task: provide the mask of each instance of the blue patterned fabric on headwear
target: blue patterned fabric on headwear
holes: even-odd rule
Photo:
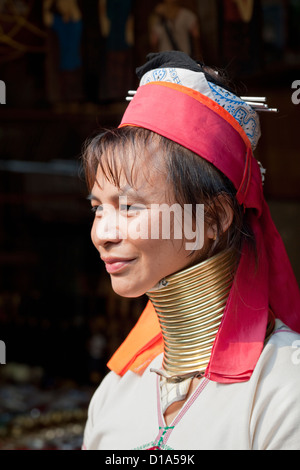
[[[259,121],[257,113],[253,109],[253,108],[240,98],[232,93],[224,89],[223,88],[208,81],[208,84],[214,96],[214,100],[221,106],[225,109],[238,121],[240,125],[244,130],[251,143],[253,151],[256,147],[261,134]]]
[[[206,75],[202,72],[197,72],[174,67],[161,67],[145,73],[142,77],[140,83],[141,86],[151,82],[159,81],[175,83],[195,90],[215,101],[234,117],[243,129],[251,143],[252,149],[254,151],[261,135],[259,117],[255,110],[246,102],[231,92],[207,80]]]

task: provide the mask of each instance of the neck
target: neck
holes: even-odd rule
[[[236,259],[231,250],[227,250],[205,261],[166,278],[163,283],[164,287],[147,292],[147,295],[152,302],[158,316],[164,341],[164,350],[163,369],[168,376],[176,378],[190,376],[204,372],[209,362],[213,344],[220,325],[232,283],[236,263]]]

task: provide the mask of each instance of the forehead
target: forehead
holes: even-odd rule
[[[126,185],[138,190],[142,189],[143,185],[151,186],[155,187],[159,185],[163,179],[165,183],[164,186],[167,186],[167,172],[162,150],[157,143],[153,142],[133,141],[128,140],[115,142],[111,145],[105,146],[102,150],[98,159],[96,179],[98,185],[102,186],[106,180],[120,188]]]
[[[135,175],[129,179],[121,167],[117,182],[110,178],[110,180],[103,172],[102,168],[99,165],[94,186],[92,190],[92,194],[97,197],[103,202],[111,200],[121,197],[128,197],[129,203],[138,202],[145,204],[152,203],[166,203],[170,202],[170,194],[172,194],[171,188],[168,186],[164,172],[160,171],[154,167],[148,170],[148,166],[142,163]]]

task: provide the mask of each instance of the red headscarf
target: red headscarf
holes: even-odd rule
[[[151,130],[189,149],[211,163],[229,178],[237,189],[237,201],[248,209],[252,209],[250,223],[256,240],[257,259],[247,244],[244,244],[240,260],[221,323],[212,349],[210,361],[205,373],[209,379],[222,383],[229,383],[249,380],[263,348],[270,311],[294,331],[300,332],[300,298],[298,286],[281,238],[272,220],[269,209],[263,195],[261,172],[258,164],[253,155],[250,141],[237,120],[227,111],[213,100],[190,88],[178,84],[156,81],[139,87],[134,98],[128,107],[122,119],[121,126],[137,126]],[[156,355],[163,351],[163,341],[155,311],[150,301],[138,322],[125,341],[111,359],[107,366],[122,376],[129,369],[140,374]]]

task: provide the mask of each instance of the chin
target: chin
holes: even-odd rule
[[[120,296],[126,298],[137,298],[142,296],[146,293],[147,289],[143,289],[142,287],[138,288],[137,286],[129,286],[122,283],[113,279],[111,281],[112,288],[115,293]]]

